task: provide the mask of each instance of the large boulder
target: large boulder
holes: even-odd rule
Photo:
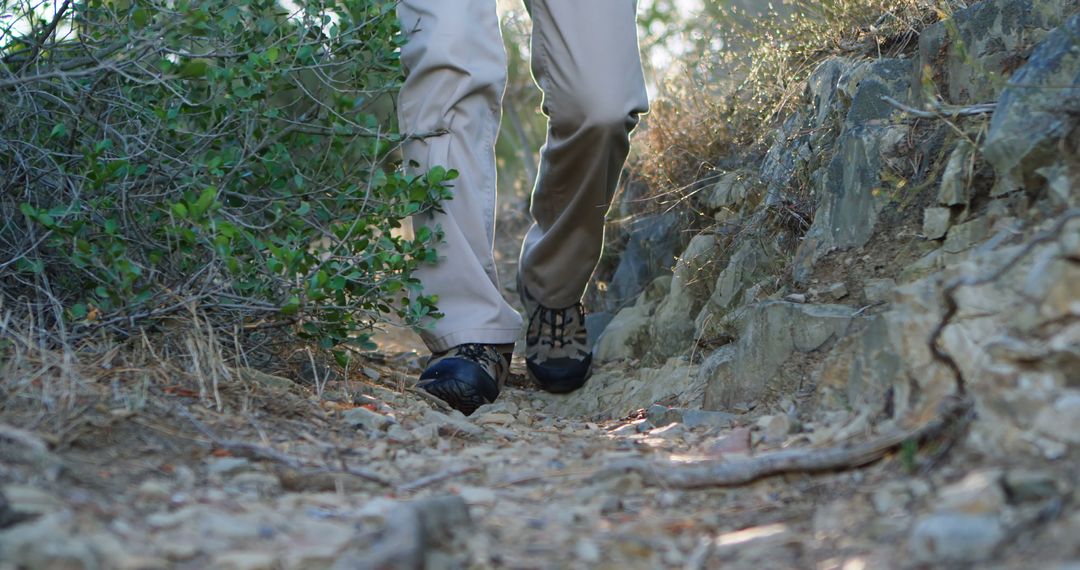
[[[1020,189],[1036,192],[1051,183],[1051,194],[1060,205],[1077,206],[1080,194],[1075,183],[1077,172],[1075,153],[1080,143],[1080,72],[1080,15],[1075,15],[1045,38],[1032,53],[1026,64],[1016,71],[1002,93],[983,147],[984,156],[995,168],[999,177],[993,193],[997,195]],[[1070,162],[1062,149],[1073,149],[1073,157]],[[1054,179],[1060,176],[1067,177],[1066,183],[1059,183]]]
[[[624,229],[626,236],[625,249],[619,254],[619,263],[607,286],[604,310],[616,311],[633,301],[654,278],[673,269],[678,253],[685,243],[675,228],[682,227],[678,213],[669,212],[638,217],[628,222]]]

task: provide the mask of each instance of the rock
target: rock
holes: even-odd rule
[[[513,414],[506,412],[489,412],[479,415],[474,415],[471,419],[472,422],[478,425],[496,425],[505,426],[514,424],[517,420]]]
[[[233,490],[243,493],[252,494],[261,497],[275,496],[281,493],[282,489],[282,484],[278,476],[270,473],[256,472],[242,472],[229,480],[227,488]]]
[[[736,415],[724,412],[677,408],[671,408],[660,405],[653,405],[647,410],[647,420],[656,426],[662,426],[674,423],[680,423],[689,429],[701,427],[714,428],[728,428],[733,421],[737,419]]]
[[[222,477],[237,473],[251,468],[251,463],[248,459],[237,457],[214,457],[207,460],[207,471],[210,476]]]
[[[747,428],[736,428],[726,435],[716,439],[703,445],[702,449],[707,455],[724,457],[733,456],[748,456],[751,451],[751,431]]]
[[[637,304],[620,310],[599,338],[594,353],[597,362],[600,363],[639,357],[643,355],[648,345],[650,318],[655,305],[640,299]]]
[[[497,494],[493,489],[484,487],[476,487],[466,486],[458,489],[458,494],[468,505],[474,505],[493,506],[497,500]]]
[[[942,248],[946,253],[958,253],[974,246],[988,237],[990,229],[989,220],[984,217],[977,217],[969,221],[952,227],[951,226]]]
[[[711,187],[698,193],[700,197],[697,201],[704,211],[709,214],[724,208],[738,208],[752,192],[752,186],[755,174],[745,171],[734,171],[721,174],[719,180]]]
[[[75,530],[72,526],[72,518],[69,513],[55,512],[10,528],[0,533],[0,558],[12,568],[80,570],[97,570],[101,565],[92,545],[74,535]]]
[[[445,436],[465,435],[468,436],[479,436],[483,434],[484,429],[470,422],[459,412],[455,412],[453,416],[431,409],[424,410],[424,417],[423,421],[435,427],[440,435]]]
[[[922,232],[925,239],[936,240],[944,238],[947,234],[951,225],[951,218],[952,214],[950,208],[940,207],[932,207],[924,209],[923,216]]]
[[[864,295],[867,302],[872,304],[885,302],[889,301],[892,291],[896,286],[896,280],[887,278],[883,279],[872,278],[868,279],[864,282]]]
[[[167,499],[173,492],[173,488],[168,482],[159,480],[150,479],[140,483],[136,490],[136,494],[139,499],[145,501],[162,501]]]
[[[1070,444],[1080,445],[1080,390],[1068,390],[1051,406],[1046,406],[1040,411],[1035,419],[1035,428],[1040,432],[1058,441]]]
[[[685,427],[681,424],[676,423],[672,423],[665,426],[656,428],[649,431],[648,434],[651,437],[657,437],[665,439],[681,439],[686,433]]]
[[[1016,61],[1025,55],[1029,47],[1061,23],[1065,5],[1055,0],[987,0],[956,11],[945,21],[928,26],[919,33],[919,59],[913,67],[913,85],[919,85],[922,79],[923,70],[927,65],[934,73],[934,81],[947,103],[962,105],[998,100],[1003,81]],[[1014,73],[1011,83],[1016,83],[1019,77]]]
[[[811,293],[815,300],[827,302],[831,301],[835,302],[847,297],[849,293],[845,284],[839,281],[819,290],[812,290]]]
[[[818,198],[817,208],[812,225],[797,250],[793,266],[793,277],[800,285],[809,279],[816,261],[828,251],[864,246],[873,234],[878,214],[888,200],[887,194],[879,191],[882,169],[894,156],[910,131],[907,127],[888,123],[887,119],[896,111],[881,98],[885,95],[905,103],[909,98],[910,68],[909,60],[885,58],[849,64],[836,81],[836,106],[842,101],[850,101],[837,138],[828,163],[813,178],[814,193]]]
[[[793,294],[786,295],[783,299],[789,302],[802,304],[807,302],[807,296],[804,294],[793,293]]]
[[[374,569],[391,570],[401,570],[421,568],[463,567],[467,564],[448,561],[440,556],[440,550],[473,533],[473,525],[466,502],[459,496],[439,496],[399,506],[390,510],[385,519],[385,530],[375,535],[362,536],[352,542],[352,546],[338,557],[331,567],[335,570]]]
[[[707,305],[702,313],[706,318],[713,313],[724,313],[742,302],[745,290],[759,280],[761,275],[771,273],[773,261],[763,248],[758,240],[748,239],[739,245],[726,266],[717,278]],[[700,330],[704,327],[699,323],[696,328]],[[698,320],[703,319],[699,315]]]
[[[1035,501],[1043,501],[1057,497],[1063,494],[1064,486],[1052,472],[1023,469],[1012,469],[1004,474],[1003,483],[1009,502],[1013,504]]]
[[[1032,52],[1026,63],[1016,71],[1000,95],[983,148],[984,155],[999,175],[993,194],[998,195],[1021,188],[1034,192],[1045,186],[1047,181],[1036,171],[1058,162],[1062,156],[1059,146],[1066,137],[1073,135],[1080,122],[1080,116],[1062,110],[1080,108],[1080,57],[1077,46],[1080,41],[1080,15],[1074,15],[1047,36]]]
[[[762,394],[768,383],[776,377],[784,363],[796,352],[809,353],[821,348],[847,331],[854,312],[851,308],[838,305],[818,305],[798,304],[781,301],[765,301],[748,309],[740,324],[741,332],[733,349],[722,348],[724,352],[710,357],[703,366],[701,377],[706,383],[704,409],[724,410],[736,402],[755,399]]]
[[[783,441],[791,431],[792,427],[792,422],[788,415],[784,414],[777,414],[779,415],[763,416],[757,420],[756,425],[761,430],[766,441],[773,442]]]
[[[26,515],[42,515],[59,512],[65,509],[64,502],[51,494],[35,487],[24,485],[13,484],[0,487],[0,493],[6,498],[7,510]]]
[[[1001,483],[1001,473],[996,471],[980,471],[969,474],[960,481],[942,488],[939,492],[934,507],[938,512],[953,512],[977,515],[985,515],[995,514],[1001,511],[1005,504],[1005,493]]]
[[[647,353],[654,361],[662,361],[689,349],[695,335],[694,318],[708,299],[711,280],[707,279],[707,272],[715,257],[717,244],[715,236],[708,234],[699,234],[693,238],[680,258],[676,266],[668,295],[661,300],[652,318],[649,329],[650,339]]]
[[[237,370],[238,376],[245,382],[256,384],[274,391],[291,391],[299,387],[293,380],[286,378],[265,373],[255,369],[245,367]]]
[[[276,556],[270,552],[254,551],[238,551],[220,554],[214,557],[211,563],[212,567],[218,570],[274,570],[278,568]]]
[[[610,312],[587,313],[585,321],[588,336],[587,343],[590,348],[595,347],[599,338],[614,318],[614,314]]]
[[[972,199],[973,190],[971,182],[972,159],[975,148],[967,140],[961,140],[956,146],[948,159],[939,189],[937,203],[943,206],[957,206],[966,208]]]
[[[373,411],[363,406],[359,406],[342,412],[341,417],[349,426],[371,432],[387,431],[394,422],[390,417]]]
[[[626,229],[626,245],[619,258],[619,263],[608,285],[603,309],[610,311],[617,311],[635,299],[653,279],[665,272],[669,272],[676,265],[676,257],[685,242],[679,232],[671,231],[675,227],[679,227],[680,219],[677,213],[670,213],[646,216],[635,216]]]
[[[998,546],[1005,539],[1005,532],[998,518],[993,516],[949,513],[943,513],[922,517],[916,523],[912,531],[909,542],[909,550],[917,562],[932,563],[968,563],[992,559]]]

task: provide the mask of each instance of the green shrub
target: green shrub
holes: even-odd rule
[[[438,167],[421,176],[405,174],[395,152],[404,140],[433,133],[397,134],[388,109],[402,78],[398,58],[401,39],[392,0],[310,0],[291,14],[273,0],[70,0],[48,10],[11,0],[0,1],[0,122],[0,299],[8,309],[27,306],[77,337],[102,330],[125,336],[162,318],[198,310],[226,329],[289,325],[329,350],[345,343],[368,345],[365,333],[380,315],[392,313],[410,323],[435,315],[435,298],[423,295],[412,271],[434,259],[439,233],[421,229],[413,236],[399,230],[407,217],[439,206],[455,173]]]

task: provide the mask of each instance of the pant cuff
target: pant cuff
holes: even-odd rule
[[[429,333],[422,333],[422,337],[429,350],[435,353],[444,352],[456,346],[471,343],[505,345],[513,346],[521,333],[521,327],[509,328],[476,329],[456,331],[439,336]]]

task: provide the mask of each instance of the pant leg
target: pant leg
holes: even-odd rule
[[[522,285],[543,305],[554,308],[569,307],[580,300],[602,252],[605,216],[614,194],[629,147],[629,136],[648,104],[637,39],[636,0],[527,0],[533,22],[532,57],[533,76],[544,93],[543,111],[549,118],[547,141],[541,151],[539,174],[532,194],[531,211],[534,223],[524,240],[520,262]]]
[[[521,329],[521,318],[500,294],[493,254],[496,191],[494,146],[501,116],[501,100],[506,80],[506,63],[495,0],[402,0],[397,11],[408,40],[400,55],[407,75],[399,97],[399,119],[402,133],[422,133],[446,129],[449,134],[410,142],[404,146],[404,159],[418,163],[420,173],[437,164],[459,171],[459,177],[452,182],[453,199],[443,203],[445,213],[415,216],[414,226],[442,227],[446,243],[438,247],[439,263],[416,271],[426,293],[439,295],[438,305],[445,318],[431,322],[421,333],[429,348],[437,353],[463,343],[514,343]]]

